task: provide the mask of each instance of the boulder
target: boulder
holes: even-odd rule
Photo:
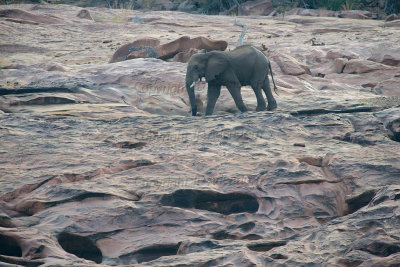
[[[85,9],[82,9],[77,15],[78,18],[92,20],[93,22],[93,19],[89,11]]]
[[[389,21],[398,20],[400,19],[400,15],[396,14],[392,14],[388,16],[387,16],[385,20],[385,21]]]
[[[345,58],[350,60],[351,59],[355,59],[359,57],[360,56],[355,53],[350,51],[348,51],[341,49],[337,49],[333,48],[328,51],[325,58],[333,60],[337,58]]]
[[[389,43],[388,46],[381,49],[372,50],[372,55],[367,59],[369,60],[387,65],[392,66],[400,66],[400,47],[392,46]]]
[[[266,16],[270,14],[274,11],[273,3],[271,1],[267,0],[257,0],[255,1],[249,1],[244,3],[240,5],[239,10],[239,15],[254,16]]]
[[[53,16],[43,15],[38,15],[34,14],[18,9],[2,9],[4,10],[0,10],[0,17],[3,17],[13,19],[19,19],[25,21],[40,23],[45,24],[52,24],[60,22],[59,19]]]
[[[188,36],[184,36],[171,42],[161,45],[160,45],[158,40],[154,39],[141,39],[129,44],[124,45],[117,50],[110,61],[109,63],[121,61],[128,59],[141,58],[157,58],[165,60],[171,58],[180,53],[185,52],[177,57],[177,61],[188,59],[195,51],[190,49],[197,49],[197,50],[204,49],[208,51],[217,50],[224,51],[227,46],[227,41],[216,41],[203,37],[197,37],[192,39]]]
[[[341,18],[359,19],[370,19],[372,16],[371,12],[367,11],[357,10],[342,10],[344,11],[339,11],[337,14],[338,17]]]
[[[204,49],[208,51],[217,50],[224,51],[227,47],[227,41],[214,41],[204,37],[197,37],[192,39],[188,36],[185,36],[166,44],[158,46],[156,49],[160,55],[159,59],[166,59],[172,57],[178,53],[178,52],[187,51],[191,48]]]
[[[400,20],[395,20],[393,21],[389,21],[384,24],[386,28],[387,27],[400,27]]]
[[[119,62],[127,59],[127,56],[133,52],[132,48],[145,47],[153,47],[157,46],[161,43],[158,39],[150,38],[146,38],[144,39],[140,39],[130,43],[124,45],[117,49],[110,60],[109,63]]]
[[[335,71],[335,72],[339,74],[343,72],[345,66],[348,61],[348,59],[344,58],[336,58],[333,63],[333,67]]]
[[[199,50],[194,48],[190,48],[189,50],[177,53],[172,59],[172,61],[185,63],[188,62],[192,55],[196,54],[200,51]]]
[[[379,63],[376,63],[368,60],[358,59],[352,59],[347,62],[347,63],[343,70],[343,73],[353,74],[357,74],[366,73],[379,70],[387,70],[392,68]]]
[[[149,46],[144,46],[142,47],[133,47],[129,50],[132,51],[126,58],[126,60],[138,58],[159,58],[159,54],[160,55],[157,50],[153,47]]]
[[[291,56],[287,55],[279,54],[281,55],[274,56],[272,57],[274,61],[278,64],[281,70],[284,74],[297,76],[298,75],[306,74],[311,74],[310,69],[306,66],[300,63],[298,60]]]
[[[294,16],[296,17],[289,17],[287,20],[287,21],[299,24],[309,24],[318,23],[322,23],[326,20],[325,19],[314,17],[298,17]]]
[[[387,96],[391,96],[400,97],[400,90],[399,86],[400,82],[400,77],[393,77],[393,78],[379,82],[375,88],[374,87],[374,91],[380,94]]]
[[[295,8],[285,12],[285,15],[296,15],[307,16],[326,17],[331,17],[335,16],[335,12],[333,11],[329,11],[325,9],[311,9],[299,8]]]
[[[47,66],[44,68],[48,71],[56,71],[65,72],[66,70],[62,65],[58,64],[51,64]]]

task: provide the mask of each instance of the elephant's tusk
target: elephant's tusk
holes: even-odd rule
[[[195,82],[193,82],[190,86],[190,88],[194,87],[195,86]]]

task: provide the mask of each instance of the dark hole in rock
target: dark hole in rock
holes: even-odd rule
[[[278,254],[271,254],[270,257],[274,259],[288,259],[288,257],[282,254],[276,253]]]
[[[11,219],[8,215],[0,213],[0,227],[10,228],[14,227],[14,225]]]
[[[244,212],[255,213],[258,209],[259,205],[255,197],[242,193],[229,193],[225,194],[209,190],[207,191],[187,189],[180,189],[171,194],[165,195],[162,197],[161,202],[164,205],[185,208],[193,208],[207,210],[217,212],[225,215]]]
[[[352,198],[346,200],[346,202],[348,206],[347,212],[345,212],[345,215],[351,214],[355,212],[365,206],[369,204],[371,200],[375,197],[376,191],[374,190],[368,190],[359,195]]]
[[[191,253],[199,252],[216,248],[218,248],[221,246],[209,240],[208,240],[197,243],[185,242],[180,245],[177,254],[179,255],[183,255]]]
[[[368,112],[372,112],[376,110],[376,107],[357,107],[353,108],[346,108],[334,110],[335,109],[325,109],[321,108],[317,109],[311,109],[301,110],[294,112],[289,113],[294,116],[309,116],[327,114],[334,113],[332,114],[349,113]]]
[[[3,255],[9,256],[22,257],[22,250],[16,239],[12,237],[0,234],[0,254]]]
[[[360,260],[343,259],[340,259],[338,262],[344,266],[347,267],[355,267],[360,265],[364,262]]]
[[[73,93],[73,91],[67,88],[59,87],[42,88],[28,87],[24,87],[26,88],[12,89],[4,88],[0,88],[0,96],[4,95],[15,94],[19,94],[38,93],[46,93],[50,92],[65,93]]]
[[[375,145],[375,142],[367,139],[362,135],[357,134],[359,133],[354,133],[348,132],[342,136],[337,136],[333,137],[333,139],[351,143],[358,144],[362,146],[370,146]]]
[[[129,264],[135,262],[140,263],[144,262],[148,262],[159,258],[165,256],[177,255],[178,250],[180,245],[180,243],[176,244],[158,244],[140,249],[134,252],[129,254],[123,255],[120,258],[123,264]]]
[[[400,199],[400,194],[397,194],[394,198],[394,200],[396,200]]]
[[[259,235],[255,234],[250,234],[246,235],[240,238],[243,240],[258,240],[263,239],[263,237]]]
[[[287,242],[285,241],[272,241],[274,242],[269,242],[250,244],[246,246],[251,250],[259,252],[263,252],[268,251],[276,247],[283,246],[287,244]]]
[[[213,238],[214,239],[219,240],[230,239],[234,239],[238,238],[234,235],[232,235],[227,232],[223,230],[216,232],[212,234]]]
[[[391,66],[398,66],[400,62],[400,60],[393,59],[387,58],[385,59],[380,63]]]
[[[365,251],[377,256],[386,257],[393,254],[400,252],[400,246],[396,244],[393,244],[381,241],[374,241],[369,244],[367,244],[364,246],[358,249],[358,250]]]
[[[391,140],[398,142],[400,142],[400,119],[395,119],[397,120],[392,121],[386,125],[386,127],[389,133],[388,135]]]
[[[248,223],[244,223],[238,226],[241,230],[245,232],[249,231],[255,227],[255,223],[253,222],[246,222]]]
[[[115,146],[119,148],[123,148],[130,149],[142,147],[146,145],[148,143],[144,142],[133,142],[127,141],[123,141],[121,142],[115,143]]]
[[[102,253],[98,247],[94,243],[94,242],[87,237],[77,235],[65,232],[63,232],[58,235],[58,241],[62,248],[67,252],[75,255],[78,257],[93,261],[97,263],[102,263]]]
[[[389,200],[389,197],[387,196],[383,196],[379,198],[375,200],[374,199],[373,205],[377,205],[385,201]]]
[[[11,106],[32,105],[44,105],[63,104],[69,104],[76,103],[76,101],[68,98],[63,97],[49,96],[39,96],[41,97],[36,97],[36,98],[24,101],[19,101],[11,103]]]

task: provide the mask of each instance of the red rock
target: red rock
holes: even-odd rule
[[[335,12],[322,9],[311,9],[299,8],[295,8],[285,12],[285,16],[292,15],[310,16],[323,17],[331,17],[335,16]]]
[[[373,62],[368,60],[356,59],[350,59],[346,64],[344,70],[343,68],[343,73],[357,74],[370,72],[380,70],[388,70],[392,68],[385,65]]]
[[[272,57],[276,63],[277,63],[284,74],[292,75],[296,75],[295,76],[307,73],[307,74],[311,74],[311,73],[308,67],[304,65],[297,61],[294,57],[287,55],[279,54],[281,55],[275,55]]]
[[[340,18],[360,19],[370,19],[372,15],[369,11],[355,10],[345,10],[343,11],[339,11],[337,15]]]
[[[390,15],[386,17],[385,21],[389,21],[398,20],[400,19],[400,15],[396,14],[390,14]]]
[[[56,64],[52,64],[46,67],[47,72],[48,71],[59,71],[64,72],[67,70],[64,67]]]
[[[239,15],[254,16],[266,16],[270,14],[274,11],[273,3],[271,1],[267,0],[258,0],[254,1],[248,1],[240,5],[239,10]]]
[[[185,34],[227,41],[231,50],[235,47],[241,31],[231,17],[195,15],[178,12],[127,11],[122,9],[86,8],[98,19],[95,23],[75,17],[81,8],[68,5],[40,5],[31,10],[32,5],[7,5],[0,8],[18,8],[38,15],[57,14],[60,25],[14,23],[1,17],[0,75],[0,197],[0,265],[47,266],[93,266],[98,262],[108,266],[305,266],[364,266],[395,265],[400,261],[399,245],[400,115],[398,88],[400,75],[396,46],[400,33],[396,28],[386,26],[399,21],[349,20],[331,17],[240,18],[249,27],[245,42],[267,48],[278,93],[278,109],[272,112],[256,112],[256,99],[252,88],[244,86],[241,95],[250,112],[239,113],[228,90],[223,87],[215,109],[215,117],[190,117],[185,81],[186,64],[147,57],[107,64],[117,48],[133,40],[156,36],[164,46]],[[334,72],[334,62],[347,60],[380,69],[371,72],[348,74]],[[195,91],[199,112],[207,101],[207,83],[196,82]],[[284,74],[288,64],[301,72],[304,65],[318,78],[305,74],[297,76]],[[175,42],[165,53],[179,50],[183,45]],[[325,46],[310,46],[312,36]],[[130,22],[135,15],[143,19],[141,24]],[[303,25],[289,20],[300,18],[307,18]],[[54,71],[57,65],[66,71]],[[125,58],[131,46],[123,54]]]
[[[194,48],[190,48],[189,50],[177,53],[172,59],[172,61],[181,62],[183,63],[188,62],[191,56],[198,53],[199,51],[199,50]]]
[[[122,61],[127,59],[127,56],[133,51],[129,51],[133,48],[143,47],[147,46],[152,47],[158,46],[161,42],[157,39],[153,38],[148,38],[144,39],[140,39],[135,41],[131,43],[126,44],[117,49],[108,63],[112,63]]]
[[[379,82],[375,87],[374,90],[380,94],[382,94],[386,96],[393,96],[400,97],[400,90],[399,86],[400,82],[400,77],[394,77],[394,78]]]
[[[81,9],[77,15],[78,18],[92,20],[93,22],[93,19],[89,11],[85,9],[82,9],[82,11]]]
[[[11,18],[7,18],[4,20],[16,23],[25,24],[37,25],[40,24],[40,23],[27,20],[13,19]]]
[[[346,64],[348,61],[348,59],[344,58],[336,58],[334,61],[334,69],[336,73],[342,73]]]
[[[333,60],[337,58],[345,58],[350,60],[351,59],[356,59],[360,56],[355,53],[350,51],[349,51],[341,49],[329,49],[329,50],[326,55],[326,58],[329,59]]]
[[[161,45],[156,48],[160,55],[159,58],[163,59],[168,58],[178,53],[178,52],[187,51],[192,48],[199,49],[199,50],[204,49],[208,51],[214,50],[218,50],[222,51],[226,49],[227,45],[227,41],[215,41],[204,37],[200,37],[192,38],[185,36],[180,38],[167,44]]]
[[[393,20],[395,21],[390,21],[385,23],[385,27],[400,27],[400,20]]]
[[[43,15],[38,15],[34,14],[18,9],[2,9],[4,10],[0,10],[0,17],[4,17],[12,19],[21,19],[25,21],[40,23],[47,24],[52,24],[60,22],[61,21],[57,18],[53,16]]]
[[[216,41],[212,40],[202,37],[191,38],[187,36],[184,36],[171,42],[159,46],[159,41],[154,41],[154,39],[147,39],[139,40],[129,44],[123,46],[116,51],[113,56],[109,63],[116,62],[127,59],[141,58],[154,57],[152,58],[168,59],[172,57],[181,52],[189,53],[186,57],[191,53],[194,53],[194,50],[190,51],[192,49],[198,49],[196,50],[204,49],[208,51],[217,50],[225,50],[227,46],[227,42],[223,41]]]
[[[388,46],[383,49],[375,50],[372,51],[372,55],[367,59],[369,60],[380,63],[390,66],[400,66],[400,47],[395,47]]]

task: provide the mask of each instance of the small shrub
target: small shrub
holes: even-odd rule
[[[345,0],[347,1],[343,4],[342,5],[342,9],[345,10],[352,10],[353,8],[354,3],[353,2],[352,0]]]
[[[386,0],[384,10],[386,14],[400,14],[400,1],[398,0]]]
[[[302,7],[310,8],[312,9],[325,8],[329,10],[337,11],[341,9],[343,5],[347,4],[346,3],[346,0],[302,0],[304,1],[299,1],[299,5]]]

